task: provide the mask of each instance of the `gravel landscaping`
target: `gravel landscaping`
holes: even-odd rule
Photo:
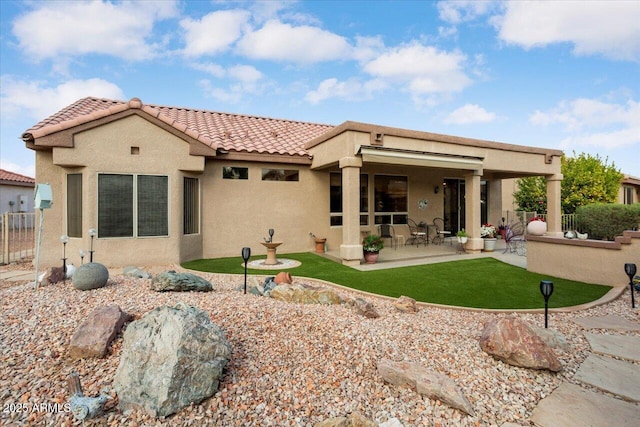
[[[403,426],[478,426],[499,425],[508,422],[526,426],[536,404],[564,381],[571,382],[576,371],[588,354],[589,346],[579,326],[571,322],[571,318],[617,314],[631,321],[640,321],[640,310],[631,311],[628,291],[619,299],[608,304],[579,312],[550,314],[549,327],[563,334],[570,346],[567,351],[555,350],[565,369],[560,374],[516,368],[495,360],[480,349],[478,341],[484,322],[510,313],[492,313],[424,307],[416,314],[403,313],[392,307],[392,300],[367,296],[382,317],[368,320],[347,304],[332,306],[292,304],[242,293],[243,276],[196,273],[212,283],[215,291],[207,293],[158,293],[150,290],[150,280],[113,274],[105,288],[78,292],[69,281],[34,290],[26,284],[0,287],[0,425],[81,426],[64,406],[68,399],[66,376],[75,369],[80,376],[85,395],[95,396],[105,389],[115,398],[106,405],[106,413],[97,419],[85,422],[87,426],[209,425],[214,426],[311,426],[330,417],[343,416],[356,411],[380,424],[396,417]],[[105,359],[72,360],[67,354],[71,337],[90,311],[101,305],[118,304],[122,310],[138,318],[157,306],[172,305],[183,302],[209,312],[211,319],[225,331],[233,350],[219,390],[213,397],[165,419],[154,419],[139,410],[124,414],[116,407],[117,397],[111,388],[122,347],[122,333],[117,337]],[[395,388],[383,382],[375,369],[381,358],[419,362],[428,369],[447,375],[454,380],[473,406],[476,417],[467,416],[437,401],[424,398],[412,390]],[[530,325],[544,326],[543,313],[517,315]],[[339,288],[339,293],[347,299],[362,295]],[[619,333],[633,335],[638,332]]]

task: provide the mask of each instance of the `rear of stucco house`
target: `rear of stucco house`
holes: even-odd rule
[[[67,255],[71,261],[79,262],[78,250],[90,248],[89,229],[96,229],[94,260],[110,266],[171,264],[200,258],[239,256],[242,247],[249,246],[254,254],[266,253],[261,243],[271,227],[275,230],[274,240],[283,242],[278,253],[309,251],[315,249],[310,233],[327,238],[327,246],[339,249],[344,264],[360,263],[362,232],[375,231],[376,224],[389,223],[405,233],[407,218],[429,221],[436,217],[445,217],[446,228],[454,232],[463,227],[470,234],[469,251],[481,250],[480,226],[482,221],[498,222],[503,211],[501,180],[536,175],[546,176],[549,202],[549,235],[560,235],[560,151],[415,131],[347,121],[338,126],[144,104],[138,99],[122,101],[85,97],[45,119],[23,133],[22,139],[36,154],[36,182],[51,184],[54,205],[45,211],[41,256],[42,265],[58,265],[61,255],[60,235],[68,234]]]

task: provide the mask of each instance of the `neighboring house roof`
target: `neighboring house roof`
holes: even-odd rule
[[[20,186],[35,187],[35,179],[30,177],[12,172],[4,169],[0,169],[0,185],[11,185]]]
[[[330,125],[216,112],[176,107],[145,105],[136,97],[127,102],[115,100],[88,97],[79,100],[45,119],[23,133],[22,139],[28,142],[73,127],[133,109],[137,109],[154,117],[210,147],[219,150],[255,153],[261,153],[306,156],[305,143],[332,129]]]
[[[633,176],[629,175],[624,175],[622,182],[623,185],[629,185],[640,186],[640,178],[638,177]]]

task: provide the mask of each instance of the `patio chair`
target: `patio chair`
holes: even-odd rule
[[[452,235],[451,231],[444,230],[444,220],[438,217],[434,218],[433,222],[435,229],[436,233],[433,238],[432,243],[436,243],[437,240],[441,244],[444,242],[445,238],[449,238],[450,244],[452,245],[451,235]]]
[[[419,246],[422,242],[426,247],[428,243],[427,233],[424,228],[419,227],[410,217],[407,221],[407,225],[410,231],[409,236],[410,236],[406,241],[405,245],[411,241],[416,243],[416,246]]]
[[[506,245],[504,253],[511,252],[511,253],[516,252],[520,255],[520,253],[525,241],[524,234],[525,229],[522,223],[518,221],[519,222],[511,222],[505,225],[505,241]]]
[[[395,231],[393,226],[389,224],[379,224],[378,229],[380,237],[384,239],[387,238],[391,239],[391,246],[395,248],[397,251],[397,245]]]

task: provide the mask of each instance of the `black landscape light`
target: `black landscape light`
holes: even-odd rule
[[[273,241],[274,229],[270,228],[268,232],[270,237],[269,243],[272,243]]]
[[[242,250],[242,256],[244,263],[244,294],[246,294],[247,288],[247,263],[251,255],[251,249],[248,247],[243,247]]]
[[[624,268],[625,272],[629,278],[630,289],[631,293],[632,308],[635,308],[634,293],[633,279],[637,271],[637,269],[636,264],[632,263],[625,263],[625,264]]]
[[[91,244],[89,254],[90,252],[90,262],[93,262],[93,252],[94,254],[93,245],[93,241],[96,234],[97,234],[95,229],[94,228],[90,228],[88,232],[91,237]]]
[[[63,266],[63,272],[65,275],[65,280],[66,278],[66,270],[67,272],[66,262],[67,258],[66,257],[66,244],[67,244],[69,240],[69,236],[67,235],[61,235],[60,240],[63,244],[63,256],[62,260]]]
[[[544,298],[545,302],[545,328],[548,328],[548,303],[549,299],[553,292],[554,287],[552,282],[547,280],[541,280],[540,283],[540,290]]]

